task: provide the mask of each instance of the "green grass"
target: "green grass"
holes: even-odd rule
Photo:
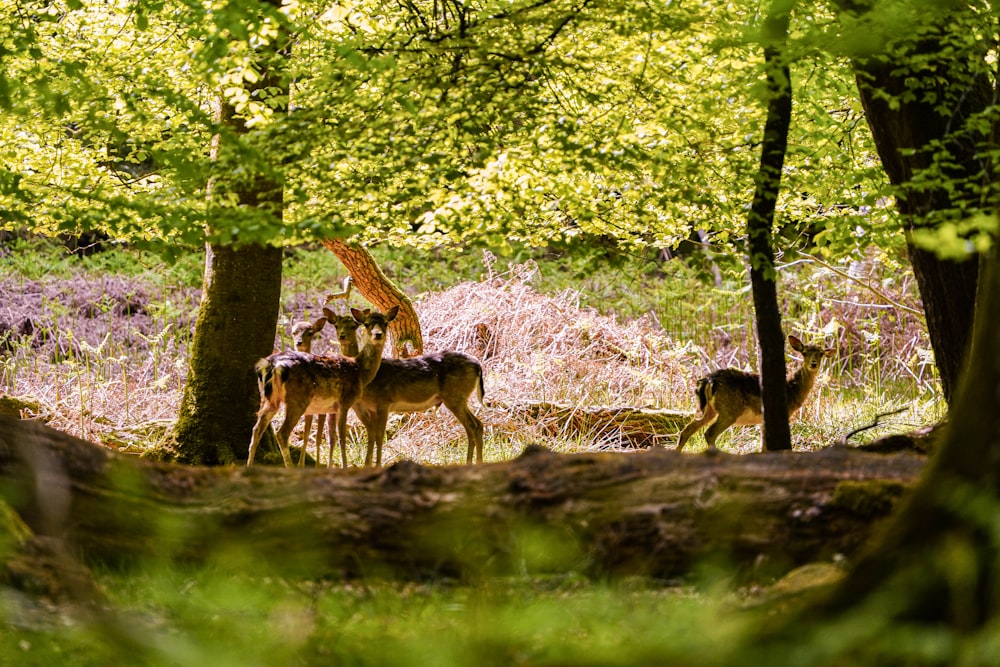
[[[572,577],[499,579],[479,583],[305,582],[239,575],[217,570],[195,572],[162,571],[134,576],[106,575],[102,578],[114,611],[107,617],[90,614],[64,616],[52,626],[0,634],[0,654],[20,665],[104,665],[113,664],[250,666],[287,664],[400,666],[527,665],[633,665],[655,656],[660,660],[675,656],[722,655],[741,629],[740,618],[722,622],[721,607],[688,588],[647,581],[596,583]]]

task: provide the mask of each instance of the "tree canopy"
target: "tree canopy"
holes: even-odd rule
[[[607,236],[622,245],[672,245],[696,228],[709,230],[720,244],[740,236],[758,159],[766,93],[760,38],[762,8],[753,3],[505,2],[373,2],[195,3],[176,1],[109,2],[11,2],[13,20],[2,27],[4,69],[0,76],[0,140],[5,156],[0,192],[4,222],[47,233],[102,228],[115,237],[172,250],[204,242],[290,242],[355,235],[361,240],[430,245],[457,240],[480,240],[501,249],[514,240],[538,244],[588,234]],[[817,243],[837,254],[874,242],[888,248],[899,242],[887,185],[862,115],[847,59],[861,48],[877,48],[887,39],[879,24],[847,32],[842,17],[823,5],[802,4],[794,10],[787,53],[797,95],[777,224],[793,235],[807,230]],[[230,191],[253,174],[264,174],[284,189],[284,215],[275,217],[239,204]],[[290,95],[260,87],[259,47],[275,39],[287,30]],[[215,120],[212,108],[219,93],[236,109],[248,131],[238,135]],[[240,147],[229,160],[210,160],[211,137],[218,134]],[[230,184],[205,195],[208,182]]]

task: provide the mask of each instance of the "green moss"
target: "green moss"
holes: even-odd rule
[[[11,549],[21,545],[31,538],[32,534],[30,529],[13,509],[4,501],[0,499],[0,553],[6,553]]]

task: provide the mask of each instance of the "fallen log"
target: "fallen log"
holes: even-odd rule
[[[742,567],[765,560],[783,569],[856,551],[919,476],[926,458],[910,453],[880,455],[839,447],[811,453],[769,453],[740,456],[685,454],[667,450],[560,455],[532,445],[515,461],[472,466],[423,466],[405,461],[384,469],[302,470],[267,467],[195,467],[147,461],[94,445],[34,422],[0,416],[0,495],[36,534],[59,538],[85,563],[141,564],[145,560],[204,563],[239,554],[245,566],[290,576],[471,576],[525,572],[577,572],[590,575],[638,573],[662,577],[680,576],[707,558]]]
[[[497,408],[506,411],[511,417],[542,426],[552,437],[583,437],[589,442],[602,443],[613,449],[673,446],[677,444],[677,437],[682,428],[694,417],[693,413],[659,408],[624,406],[583,406],[542,401],[538,402],[519,402],[511,404],[494,404]]]

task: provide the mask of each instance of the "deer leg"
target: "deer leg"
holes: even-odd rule
[[[337,427],[339,444],[341,453],[342,467],[346,469],[347,465],[346,444],[348,407],[341,405],[337,414]]]
[[[310,415],[306,415],[304,419],[304,426],[302,434],[302,439],[303,443],[300,457],[298,461],[298,467],[303,467],[307,452],[313,417]],[[317,438],[317,449],[318,451],[319,442]]]
[[[316,448],[315,465],[319,467],[319,458],[321,451],[321,446],[323,441],[324,425],[329,421],[326,415],[319,415],[317,418],[315,440],[316,438]]]
[[[336,417],[337,413],[328,413],[326,416],[325,421],[327,425],[328,447],[328,460],[327,467],[332,467],[334,459],[334,444],[336,441],[336,430],[337,426],[336,421]]]
[[[286,417],[280,429],[276,434],[276,437],[285,467],[293,467],[293,465],[289,451],[289,447],[288,442],[295,425],[302,416],[304,409],[297,410],[286,403]]]
[[[681,451],[691,437],[707,424],[713,422],[718,415],[711,404],[707,404],[704,409],[701,417],[694,420],[687,425],[682,431],[679,437],[678,445],[675,451]]]
[[[260,439],[270,423],[270,422],[277,410],[268,403],[261,407],[257,417],[257,421],[253,430],[249,450],[247,464],[249,466],[253,464],[256,452]]]
[[[471,464],[473,461],[473,455],[475,450],[477,463],[482,463],[483,457],[483,424],[473,412],[469,408],[467,404],[463,404],[454,407],[445,404],[448,409],[452,412],[465,429],[468,441],[467,458],[466,464]]]
[[[380,467],[382,464],[382,450],[386,432],[389,411],[387,407],[383,409],[379,407],[372,413],[365,415],[364,423],[366,428],[368,444],[365,461],[365,466],[368,467],[372,465],[374,455],[374,464]]]
[[[715,444],[718,437],[726,430],[736,422],[737,415],[727,415],[719,414],[719,418],[706,429],[705,436],[708,447],[711,450],[716,448]]]

